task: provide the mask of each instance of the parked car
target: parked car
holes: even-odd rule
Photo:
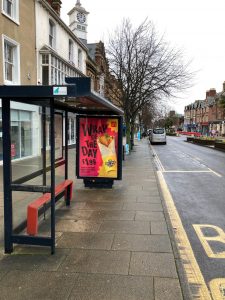
[[[154,128],[151,133],[150,136],[150,140],[151,144],[158,143],[166,144],[166,133],[165,128]]]

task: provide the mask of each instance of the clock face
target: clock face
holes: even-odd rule
[[[86,16],[82,13],[79,12],[77,15],[77,19],[80,23],[84,23],[86,20]]]

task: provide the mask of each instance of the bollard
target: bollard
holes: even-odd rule
[[[137,137],[140,142],[141,136],[140,131],[138,131],[137,136]]]
[[[126,144],[125,148],[126,152],[126,155],[130,154],[129,153],[129,144]]]

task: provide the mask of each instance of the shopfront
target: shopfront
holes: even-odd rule
[[[33,110],[27,110],[11,109],[11,156],[13,160],[31,156],[37,154],[33,152],[34,146],[37,142],[37,132],[35,135],[35,127],[36,127],[34,123],[36,119],[38,119],[37,111]],[[0,108],[0,163],[3,158],[3,154],[2,125],[2,108]]]
[[[32,156],[39,155],[36,149],[40,147],[41,140],[40,122],[41,122],[39,110],[34,106],[23,104],[23,108],[27,108],[27,110],[15,109],[20,107],[15,104],[16,108],[11,110],[11,152],[12,160],[21,159]],[[68,121],[68,133],[67,131],[68,139],[68,145],[74,148],[76,141],[76,118],[74,114],[69,114]],[[2,123],[2,109],[0,106],[0,163],[2,162],[3,156]],[[46,125],[47,149],[49,149],[50,143],[50,120],[47,120]],[[60,123],[56,121],[56,125]]]

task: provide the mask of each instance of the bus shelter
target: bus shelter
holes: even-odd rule
[[[122,119],[123,111],[109,101],[97,94],[91,91],[91,87],[90,78],[67,78],[67,85],[59,86],[0,86],[0,97],[2,100],[2,123],[3,145],[3,175],[4,197],[4,233],[5,253],[9,253],[13,252],[13,244],[23,244],[45,246],[51,247],[51,254],[55,253],[55,206],[57,201],[64,196],[66,205],[70,204],[70,198],[72,194],[72,183],[69,189],[65,188],[65,182],[70,184],[68,177],[68,113],[74,113],[79,115],[78,120],[98,120],[98,118],[103,118],[104,122],[109,119],[112,120],[111,125],[117,127],[116,131],[118,135],[117,146],[118,161],[122,161]],[[12,175],[12,171],[11,112],[10,114],[11,101],[23,104],[24,103],[38,106],[40,111],[41,119],[41,167],[37,170],[33,170],[29,173],[15,179]],[[48,207],[50,210],[50,230],[49,235],[40,236],[35,234],[26,234],[24,229],[28,226],[27,218],[15,227],[13,224],[13,214],[15,214],[13,206],[13,194],[18,192],[27,193],[37,193],[41,196],[36,200],[35,205],[41,205],[37,215],[44,213]],[[79,157],[80,153],[85,154],[87,149],[83,148],[79,149],[83,140],[77,136],[77,159],[88,164],[94,163],[96,157],[87,160],[83,157]],[[94,175],[90,173],[84,173],[84,169],[77,166],[76,177],[85,179],[87,177],[89,181],[95,182],[98,178]],[[56,187],[56,168],[64,165],[64,181]],[[116,174],[110,172],[110,179],[121,179],[122,175],[121,166],[119,162]],[[96,153],[93,146],[97,142],[90,143],[85,140],[86,145],[89,145],[88,153]],[[85,133],[94,128],[96,138],[96,128],[91,123],[91,127],[83,127]],[[106,131],[101,139],[105,138],[113,140],[113,136],[111,139]],[[107,164],[107,168],[114,164],[111,157]],[[46,119],[48,119],[49,131],[49,136],[47,137]],[[61,128],[59,135],[56,140],[56,127]],[[50,200],[47,204],[42,205],[48,196]],[[100,179],[107,180],[107,176],[103,174]],[[36,178],[42,179],[37,182],[35,180]],[[118,124],[113,121],[118,119]],[[78,125],[83,126],[81,121]],[[91,138],[93,141],[93,134]]]

